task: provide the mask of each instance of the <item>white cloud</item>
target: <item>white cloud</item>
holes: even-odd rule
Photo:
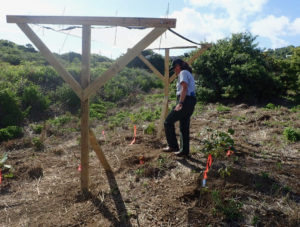
[[[300,18],[296,18],[290,25],[289,29],[292,34],[292,35],[296,35],[300,34]]]
[[[279,17],[275,17],[274,15],[270,15],[260,20],[258,20],[250,24],[251,30],[252,33],[256,35],[270,39],[272,43],[272,48],[276,48],[284,46],[288,44],[282,37],[296,34],[300,34],[300,18],[298,18],[293,22],[291,23],[287,17],[283,16]]]
[[[224,9],[228,13],[230,18],[233,18],[246,17],[254,13],[259,12],[261,11],[263,7],[268,1],[269,0],[189,0],[190,4],[194,6],[205,7],[205,6],[210,7],[213,9],[215,9],[219,8]]]

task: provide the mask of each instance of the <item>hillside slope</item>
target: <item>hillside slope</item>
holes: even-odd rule
[[[90,194],[84,198],[80,192],[80,173],[78,169],[80,161],[78,118],[72,116],[66,123],[57,127],[53,124],[47,126],[45,138],[42,138],[42,148],[31,142],[32,138],[42,136],[34,133],[31,128],[27,126],[24,138],[2,143],[1,153],[8,152],[7,164],[12,165],[15,169],[13,178],[4,178],[1,185],[0,198],[0,222],[2,226],[136,226],[300,226],[300,142],[288,142],[283,135],[285,127],[300,128],[300,109],[288,109],[284,107],[269,109],[243,105],[226,107],[219,105],[202,105],[198,104],[191,123],[191,157],[186,159],[178,158],[170,154],[161,153],[161,149],[165,144],[164,138],[157,140],[154,135],[148,134],[143,130],[149,123],[145,122],[137,125],[137,134],[136,143],[130,146],[133,134],[133,123],[125,124],[121,127],[109,128],[109,122],[103,122],[93,119],[91,125],[114,172],[113,176],[105,173],[94,152],[90,151]],[[233,136],[235,152],[232,156],[215,159],[209,172],[206,187],[202,187],[203,172],[206,166],[207,156],[202,151],[205,139],[208,139],[207,127],[213,132],[217,130],[225,132],[231,127],[235,132]],[[125,111],[136,112],[142,105],[141,101],[134,105]]]

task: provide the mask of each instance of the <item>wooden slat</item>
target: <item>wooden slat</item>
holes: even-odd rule
[[[164,81],[164,77],[150,62],[142,55],[137,56],[147,65],[149,69],[151,69],[153,73],[157,75],[162,81]]]
[[[194,53],[194,54],[191,58],[187,60],[187,62],[189,65],[193,63],[195,60],[197,58],[202,54],[210,47],[211,47],[211,44],[204,44],[206,45],[202,45],[204,46],[195,52],[197,53]],[[173,82],[174,78],[175,80],[176,78],[177,77],[175,73],[170,77],[170,83]]]
[[[24,23],[47,24],[57,24],[80,25],[92,25],[115,26],[120,26],[131,27],[129,26],[138,27],[158,27],[171,28],[175,28],[176,24],[176,19],[172,18],[171,19],[157,18],[145,18],[123,17],[95,17],[73,16],[39,16],[17,15],[6,15],[7,23]]]
[[[39,50],[46,59],[58,72],[65,82],[67,82],[80,99],[82,99],[82,89],[78,82],[73,78],[71,74],[66,71],[65,69],[59,62],[47,47],[39,38],[27,24],[17,24],[20,28],[26,35],[31,41]]]
[[[82,167],[81,174],[81,187],[82,191],[87,191],[89,184],[89,99],[85,99],[87,100],[81,101],[81,169]],[[82,31],[82,55],[81,78],[81,84],[82,88],[86,88],[89,84],[90,80],[90,62],[91,40],[91,29],[90,25],[84,25]]]
[[[165,68],[164,79],[164,98],[160,120],[158,130],[157,138],[161,138],[164,127],[164,122],[166,118],[168,111],[168,104],[169,86],[169,49],[165,49],[165,59],[164,64]]]
[[[150,33],[139,42],[131,49],[124,55],[117,60],[112,66],[93,82],[88,88],[84,89],[83,95],[83,99],[86,99],[97,92],[98,89],[103,85],[110,79],[120,71],[131,61],[137,56],[148,46],[157,38],[164,32],[166,31],[166,28],[154,28]]]
[[[92,130],[90,128],[89,135],[90,141],[92,148],[95,152],[99,160],[103,166],[106,171],[108,171],[112,172],[112,170],[108,162],[105,157],[104,153],[103,153],[101,148],[98,142],[97,141],[95,136]]]
[[[169,50],[176,49],[189,49],[196,48],[199,46],[176,46],[174,47],[159,48],[152,48],[148,50],[158,50],[171,49]]]

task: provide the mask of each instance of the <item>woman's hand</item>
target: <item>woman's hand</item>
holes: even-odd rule
[[[180,111],[182,108],[182,104],[178,103],[175,108],[174,110],[176,111]]]

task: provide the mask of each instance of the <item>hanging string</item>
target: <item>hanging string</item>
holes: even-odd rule
[[[189,42],[197,45],[202,45],[199,43],[197,43],[181,35],[170,28],[168,28],[168,30],[181,38]]]

